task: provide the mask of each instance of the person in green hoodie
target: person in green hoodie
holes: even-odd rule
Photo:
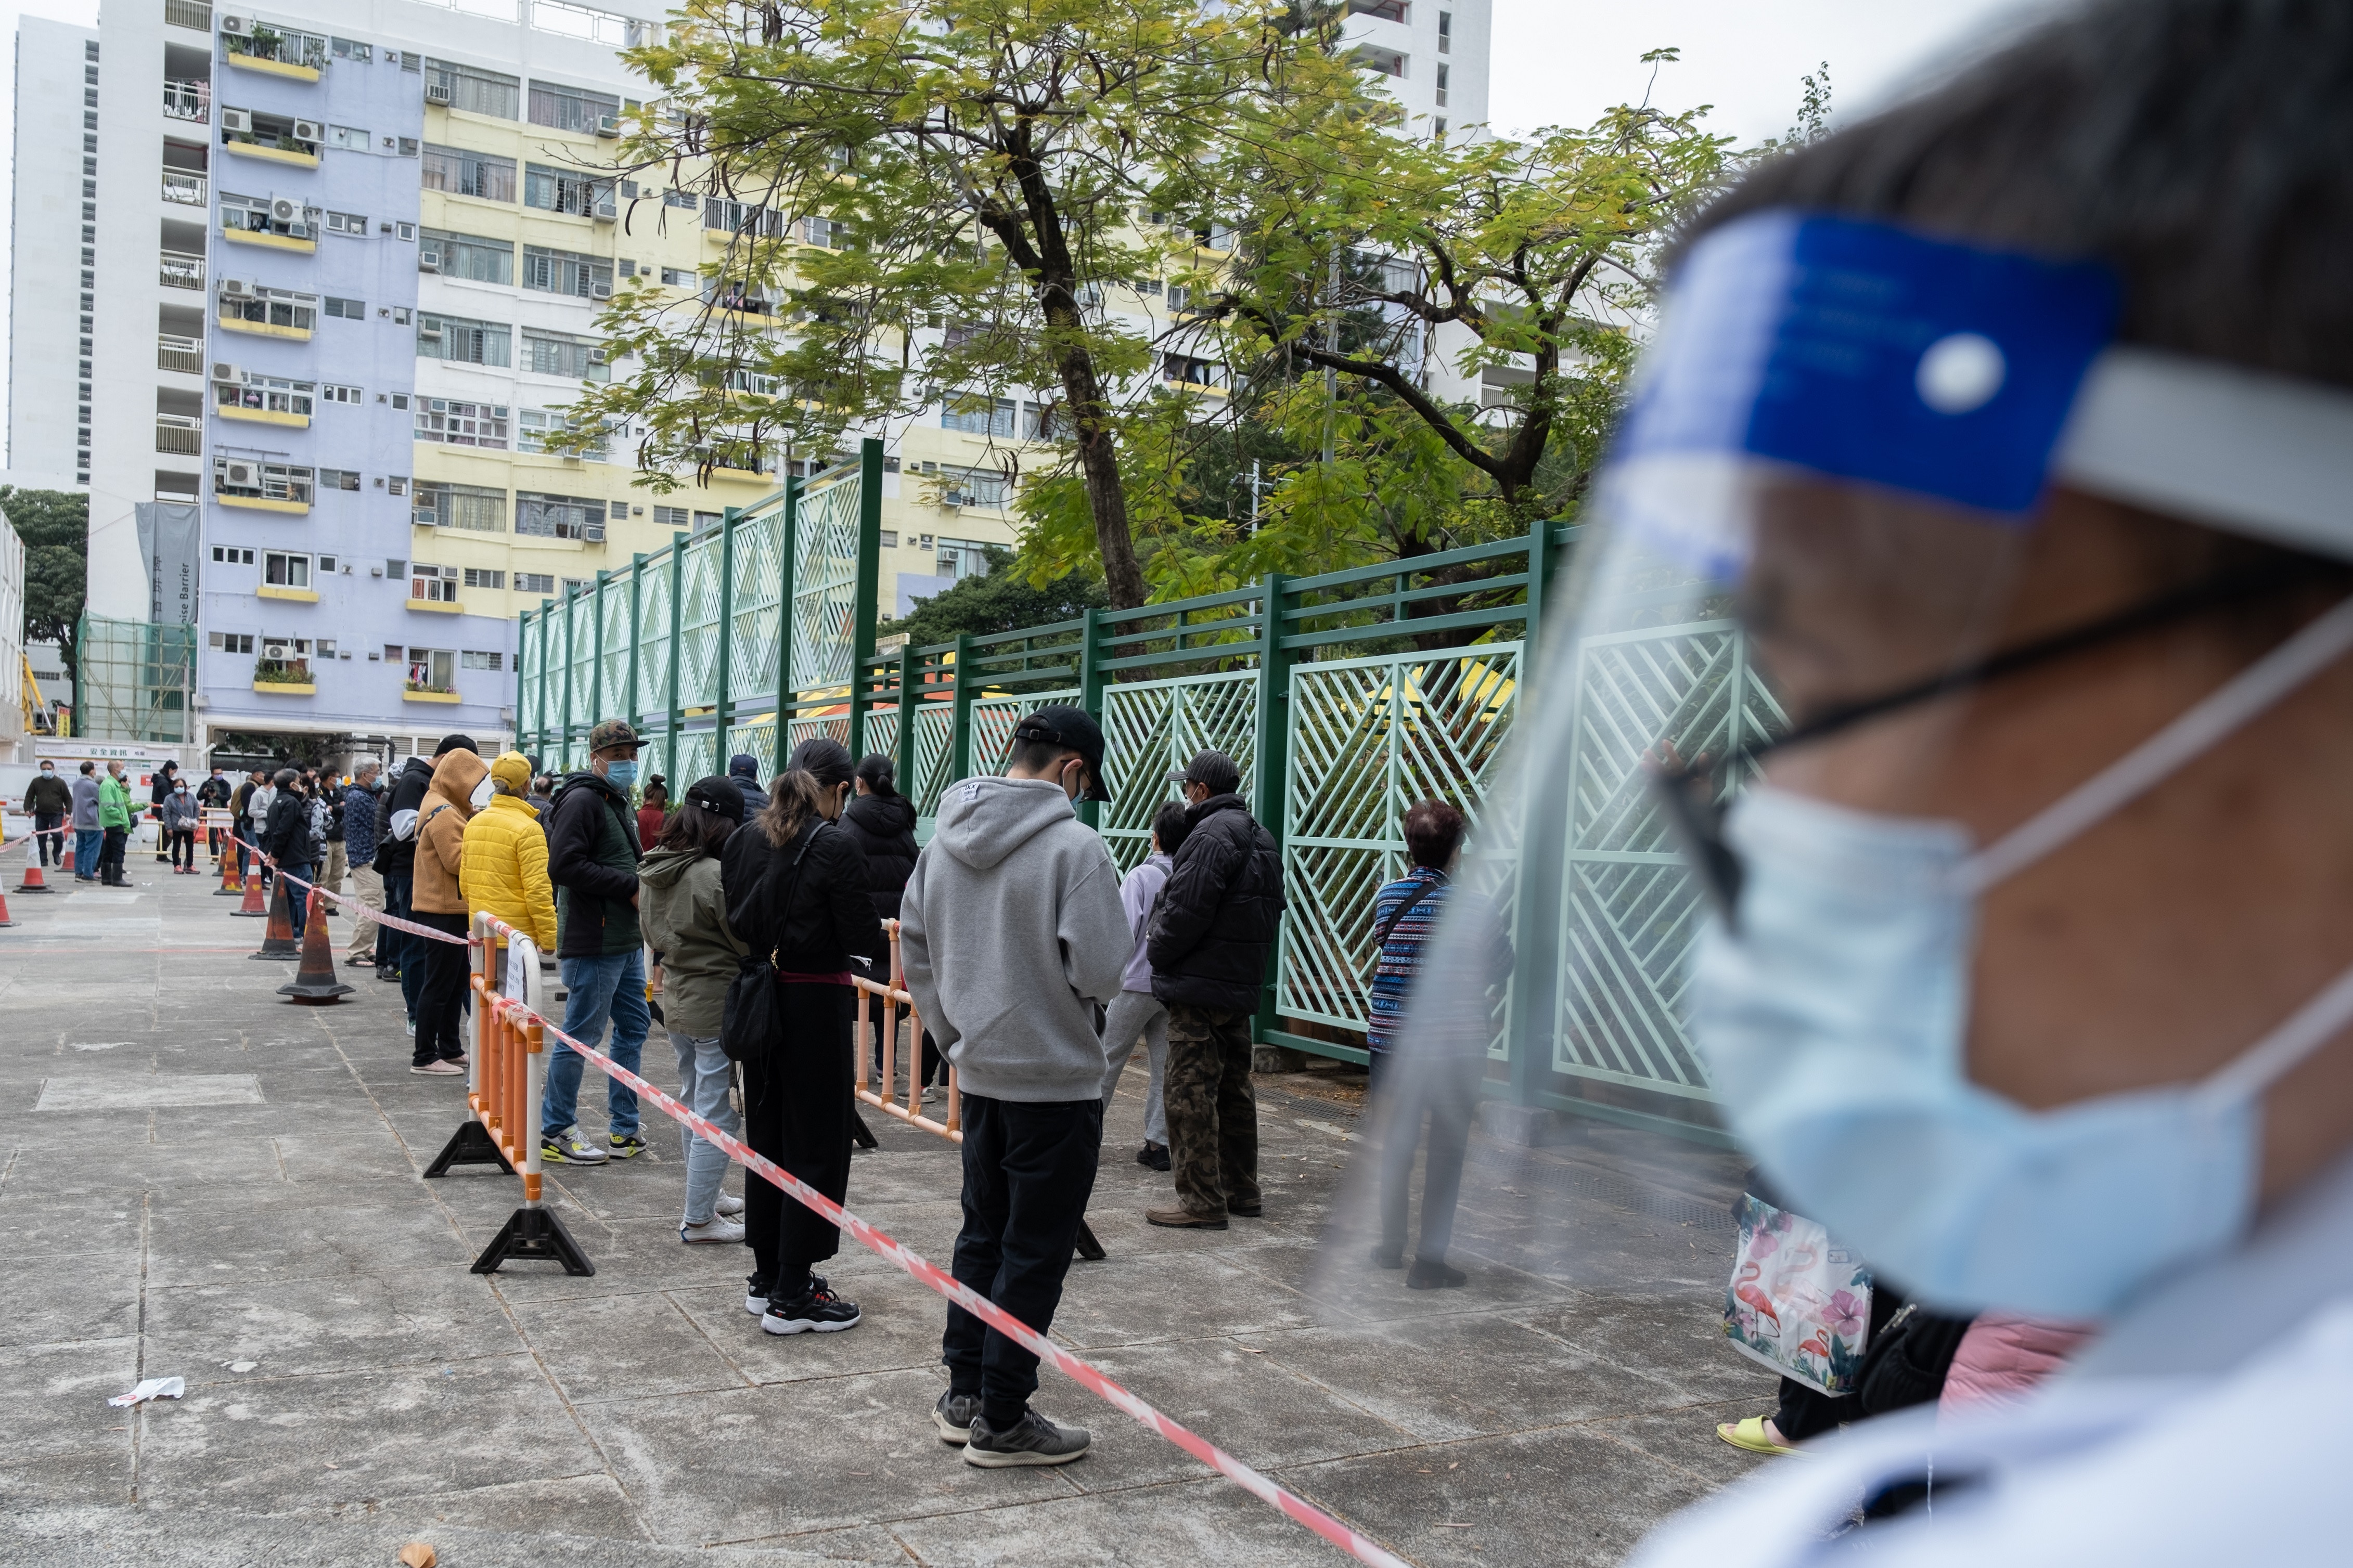
[[[679,1064],[681,1100],[723,1131],[734,1135],[740,1124],[730,1102],[731,1064],[721,1042],[725,994],[746,947],[727,922],[720,853],[745,815],[744,795],[730,779],[712,775],[690,786],[679,809],[668,816],[657,842],[639,864],[640,915],[646,939],[661,955],[665,1022]],[[687,1244],[743,1243],[742,1202],[721,1190],[731,1160],[722,1149],[682,1127],[687,1187],[680,1239]]]
[[[103,838],[100,864],[100,880],[105,886],[130,887],[123,866],[128,836],[132,821],[132,797],[121,762],[111,760],[107,765],[107,776],[100,784],[99,817]]]

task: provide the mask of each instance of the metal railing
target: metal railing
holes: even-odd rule
[[[208,203],[208,180],[206,175],[177,169],[167,168],[162,171],[161,193],[163,200],[202,207]]]
[[[202,447],[202,427],[200,420],[187,416],[158,414],[156,417],[156,449],[159,453],[189,456],[200,455]]]
[[[157,367],[163,370],[203,374],[206,365],[202,340],[159,332],[157,342]]]
[[[190,28],[210,34],[213,25],[213,11],[208,0],[164,0],[164,17],[166,24]]]
[[[205,259],[202,256],[166,250],[161,253],[159,268],[160,281],[162,286],[201,290],[205,283]]]
[[[164,112],[167,117],[194,121],[208,121],[210,110],[210,83],[201,79],[167,79],[164,85]]]

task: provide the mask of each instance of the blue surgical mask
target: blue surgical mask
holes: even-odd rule
[[[2232,1062],[2201,1081],[2102,1096],[2044,1111],[2029,1110],[1968,1080],[1965,1048],[1977,902],[1982,891],[2105,819],[2353,647],[2353,601],[2317,620],[2121,760],[1981,853],[1959,823],[1870,815],[1762,785],[1734,805],[1725,833],[1744,868],[1736,927],[1712,925],[1695,954],[1693,1029],[1736,1137],[1797,1208],[1827,1226],[1912,1291],[1945,1309],[2001,1308],[2059,1318],[2106,1316],[2166,1270],[2225,1249],[2249,1227],[2256,1205],[2263,1090],[2353,1020],[2351,970]]]
[[[638,765],[635,760],[616,760],[609,763],[605,776],[607,782],[618,790],[627,791],[634,787],[638,780]]]

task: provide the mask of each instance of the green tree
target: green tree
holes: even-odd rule
[[[880,626],[881,635],[905,635],[914,647],[951,642],[959,634],[984,635],[1079,618],[1088,607],[1102,607],[1108,602],[1101,579],[1080,570],[1034,583],[1026,573],[1015,570],[1014,552],[991,546],[985,551],[989,568],[985,574],[963,578],[938,595],[918,601],[910,615]]]
[[[87,578],[88,503],[87,494],[0,486],[0,506],[26,548],[25,636],[28,642],[53,641],[58,644],[69,682],[78,680],[77,629],[85,606]],[[70,699],[70,692],[44,694],[52,700]]]
[[[1320,44],[1335,6],[1309,13],[1256,0],[1207,6],[1198,0],[687,0],[665,42],[627,52],[666,99],[631,121],[618,167],[691,193],[731,242],[692,300],[640,279],[618,291],[605,321],[612,347],[637,364],[574,405],[582,425],[622,418],[643,431],[638,459],[662,489],[670,471],[751,448],[823,457],[849,428],[908,417],[944,397],[988,411],[1008,389],[1053,388],[1038,436],[1056,440],[1086,511],[1111,602],[1140,605],[1145,594],[1122,472],[1123,395],[1153,364],[1151,333],[1103,309],[1109,292],[1191,268],[1219,234],[1194,199],[1251,101],[1273,94],[1356,95],[1356,73]],[[667,204],[649,196],[630,205],[626,223],[663,222]]]

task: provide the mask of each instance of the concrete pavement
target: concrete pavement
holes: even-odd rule
[[[0,1558],[49,1563],[385,1563],[404,1540],[429,1540],[452,1568],[586,1558],[603,1563],[1185,1565],[1340,1563],[1339,1553],[1050,1373],[1039,1407],[1097,1435],[1091,1457],[1061,1470],[980,1472],[931,1434],[943,1302],[853,1243],[826,1272],[866,1313],[851,1333],[770,1339],[742,1309],[743,1248],[681,1247],[675,1234],[683,1172],[669,1124],[648,1127],[656,1152],[628,1164],[549,1173],[553,1199],[599,1271],[577,1279],[539,1264],[476,1278],[466,1267],[518,1202],[517,1182],[481,1169],[427,1183],[417,1174],[459,1122],[463,1083],[409,1075],[397,989],[346,969],[358,993],[337,1007],[300,1008],[272,994],[294,965],[249,959],[262,934],[206,877],[177,878],[134,856],[132,889],[10,897],[18,924],[0,942],[0,1392],[13,1420],[0,1475]],[[1314,1270],[1314,1246],[1350,1152],[1356,1077],[1319,1070],[1261,1082],[1267,1217],[1221,1233],[1170,1233],[1142,1223],[1169,1180],[1135,1165],[1144,1077],[1130,1072],[1113,1114],[1091,1218],[1111,1258],[1073,1267],[1055,1332],[1132,1389],[1419,1564],[1615,1563],[1657,1519],[1745,1472],[1750,1463],[1712,1436],[1715,1421],[1767,1408],[1773,1383],[1724,1345],[1715,1307],[1730,1255],[1726,1163],[1598,1128],[1536,1155],[1481,1142],[1454,1258],[1473,1276],[1465,1289],[1409,1293],[1396,1273]],[[868,1110],[882,1147],[857,1157],[849,1205],[943,1265],[959,1221],[954,1148]],[[123,1413],[104,1402],[144,1376],[184,1375],[188,1396]],[[602,1078],[583,1086],[584,1129],[602,1135]],[[674,1083],[667,1042],[656,1033],[646,1075]]]

